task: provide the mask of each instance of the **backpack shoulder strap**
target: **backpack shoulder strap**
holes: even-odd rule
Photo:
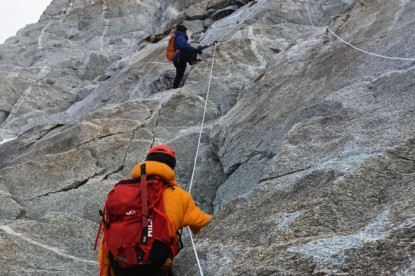
[[[142,211],[143,231],[142,236],[142,244],[146,244],[147,240],[148,232],[148,213],[147,192],[147,183],[146,170],[146,166],[144,162],[140,167],[141,171],[141,175],[140,180],[141,183]]]
[[[141,183],[141,176],[140,178],[124,179],[120,180],[116,185],[123,184],[137,184]],[[151,180],[158,179],[164,183],[164,180],[160,177],[156,175],[146,175],[146,180]],[[168,185],[168,184],[169,183],[165,184]]]
[[[133,184],[140,183],[140,179],[122,179],[124,180],[120,180],[117,184],[116,182],[116,185],[123,184]]]

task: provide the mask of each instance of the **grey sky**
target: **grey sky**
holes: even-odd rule
[[[53,0],[0,0],[0,44],[4,43],[6,39],[16,34],[16,32],[28,24],[34,23],[38,21],[41,15],[46,8]]]

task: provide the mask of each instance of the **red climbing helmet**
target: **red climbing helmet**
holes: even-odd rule
[[[170,156],[176,160],[176,158],[174,150],[170,147],[164,144],[159,144],[161,145],[156,145],[151,148],[147,153],[147,156],[151,154],[160,153],[165,154],[169,156]]]

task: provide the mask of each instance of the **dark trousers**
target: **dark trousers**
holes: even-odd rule
[[[111,263],[113,271],[116,276],[168,276],[173,275],[170,269],[169,268],[165,268],[163,269],[158,266],[150,265],[152,264],[144,265],[139,265],[135,267],[127,268],[121,268],[118,264],[114,263]]]
[[[173,85],[173,89],[175,89],[179,87],[181,80],[182,80],[186,69],[187,63],[192,64],[197,58],[197,52],[181,51],[177,58],[175,59],[173,63],[176,69],[176,76]]]

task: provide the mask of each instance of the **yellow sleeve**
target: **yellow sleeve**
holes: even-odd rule
[[[212,218],[212,216],[205,213],[197,206],[193,199],[191,195],[185,191],[186,195],[185,200],[185,205],[184,224],[189,226],[193,233],[193,234],[197,234],[202,228],[208,224],[208,223]]]
[[[111,268],[110,267],[110,262],[105,253],[103,252],[106,252],[106,249],[105,234],[101,240],[99,249],[98,254],[99,273],[99,276],[114,276],[114,275]]]

